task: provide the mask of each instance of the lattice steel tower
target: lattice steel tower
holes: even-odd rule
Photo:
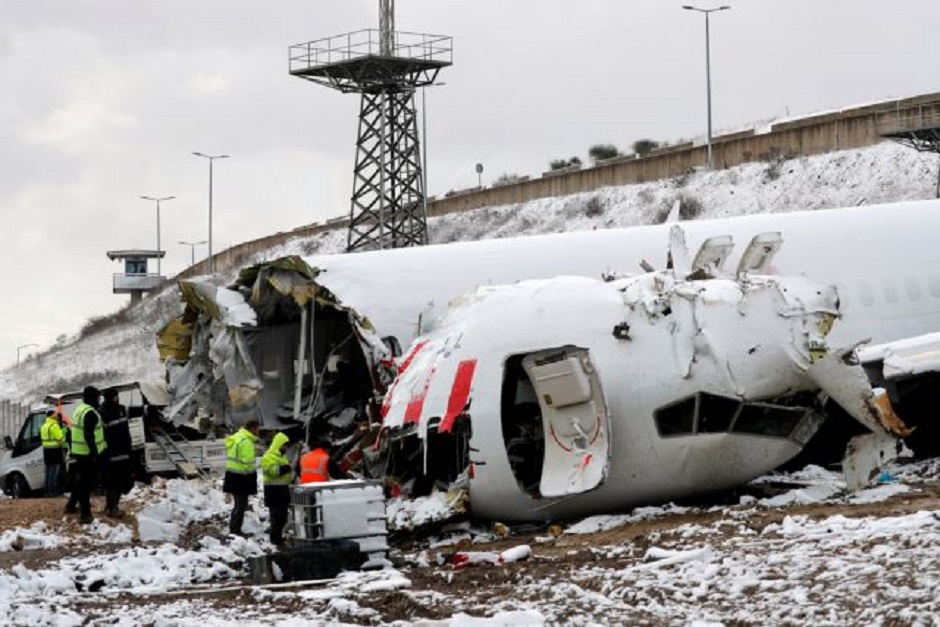
[[[452,37],[394,31],[394,0],[379,0],[380,30],[368,29],[291,46],[289,50],[289,70],[292,75],[348,93],[361,93],[361,102],[347,251],[409,247],[427,243],[427,221],[425,213],[425,190],[414,95],[417,88],[433,84],[440,70],[452,64]]]

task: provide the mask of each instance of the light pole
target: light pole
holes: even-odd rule
[[[427,177],[427,169],[428,165],[427,156],[427,139],[426,112],[426,106],[425,87],[422,87],[422,127],[423,149],[423,164],[422,173],[423,197],[423,207],[425,226],[428,220],[427,201],[428,194]],[[425,239],[424,244],[429,244],[428,239],[427,228],[425,228]],[[443,86],[447,84],[442,82],[440,83],[434,83],[430,86]]]
[[[711,92],[710,67],[710,39],[709,14],[714,12],[726,10],[732,8],[728,5],[724,5],[713,9],[703,9],[688,5],[683,5],[682,9],[703,13],[705,17],[706,53],[706,77],[707,99],[707,169],[713,170],[712,141],[712,115]]]
[[[20,363],[20,359],[21,349],[29,347],[35,347],[39,346],[38,344],[34,343],[26,343],[28,344],[21,345],[17,347],[17,365],[21,364]]]
[[[209,161],[209,192],[208,243],[208,265],[209,273],[213,273],[214,269],[212,240],[212,226],[213,204],[213,164],[214,160],[228,158],[230,155],[209,155],[193,151],[194,156],[205,158]]]
[[[199,245],[206,244],[208,240],[201,240],[203,241],[195,242],[179,241],[179,244],[191,246],[191,267],[195,265],[195,247]]]
[[[160,203],[164,201],[175,199],[175,196],[161,197],[157,197],[141,196],[142,199],[156,202],[157,246],[157,252],[161,252],[161,239],[160,216]],[[162,276],[161,267],[161,258],[158,254],[157,260],[158,266],[157,271],[158,277]]]

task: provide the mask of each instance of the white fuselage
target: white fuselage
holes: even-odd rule
[[[471,408],[473,461],[478,462],[470,488],[475,513],[481,516],[523,519],[562,517],[622,509],[629,506],[738,485],[792,457],[801,447],[791,440],[734,433],[699,434],[694,437],[661,437],[651,416],[653,409],[712,387],[728,396],[746,397],[747,386],[722,371],[709,372],[704,364],[695,377],[684,376],[664,337],[644,346],[610,339],[610,330],[625,318],[623,301],[587,289],[579,302],[553,305],[550,297],[531,310],[490,309],[484,314],[500,318],[486,327],[486,338],[474,338],[472,326],[456,335],[464,348],[478,342]],[[726,268],[734,269],[741,251],[757,233],[780,231],[784,244],[772,263],[774,275],[803,275],[816,282],[837,286],[842,315],[829,336],[830,347],[849,346],[866,338],[884,342],[940,330],[940,200],[892,205],[784,214],[767,214],[681,224],[692,254],[707,237],[731,234],[737,247]],[[395,335],[404,347],[442,316],[451,300],[476,287],[558,276],[600,277],[604,273],[636,273],[643,259],[659,268],[665,265],[669,225],[644,227],[529,237],[306,259],[311,265],[325,271],[316,278],[345,304],[370,319],[380,335]],[[610,420],[610,456],[605,479],[596,489],[553,499],[536,499],[521,491],[510,468],[499,420],[505,360],[509,356],[567,345],[586,347],[600,376]],[[739,368],[747,379],[747,357],[732,356],[722,362]],[[564,310],[563,321],[552,315]]]
[[[742,249],[758,233],[779,231],[784,243],[772,266],[776,274],[801,275],[839,288],[844,316],[831,335],[833,345],[870,337],[875,344],[940,329],[940,199],[864,207],[747,216],[680,223],[692,253],[708,237],[731,234],[737,247],[727,267],[733,268]],[[336,293],[341,302],[368,317],[383,334],[395,335],[404,347],[419,334],[420,326],[445,313],[450,300],[475,287],[566,275],[599,277],[604,273],[637,273],[642,259],[661,269],[665,266],[670,224],[445,244],[406,249],[308,257],[306,262],[325,271],[316,280]]]

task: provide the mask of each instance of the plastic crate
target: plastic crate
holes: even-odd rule
[[[365,567],[383,565],[388,550],[385,500],[381,483],[358,480],[339,480],[333,481],[296,485],[291,487],[291,524],[295,545],[302,546],[325,540],[347,539],[355,541],[360,546],[360,551],[369,557]]]

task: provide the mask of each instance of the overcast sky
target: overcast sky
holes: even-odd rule
[[[60,334],[75,334],[89,316],[114,312],[129,298],[111,293],[111,274],[123,268],[105,257],[107,249],[156,248],[156,210],[141,195],[178,197],[162,205],[163,273],[171,276],[189,265],[190,248],[176,242],[205,240],[208,233],[208,165],[191,151],[233,155],[215,164],[214,249],[348,213],[359,96],[345,95],[287,75],[288,45],[378,25],[378,0],[0,0],[0,226],[3,236],[0,259],[6,275],[0,330],[0,367],[14,363],[18,346],[35,343],[48,348]],[[427,91],[429,191],[432,195],[476,184],[475,163],[484,164],[484,183],[504,173],[538,175],[552,158],[581,155],[594,143],[613,143],[625,150],[639,137],[671,141],[705,134],[704,16],[681,10],[679,0],[397,0],[396,29],[454,36],[454,64],[438,78],[447,84]],[[713,119],[716,132],[771,118],[938,90],[940,1],[908,0],[892,4],[874,0],[732,0],[732,9],[712,16]]]

